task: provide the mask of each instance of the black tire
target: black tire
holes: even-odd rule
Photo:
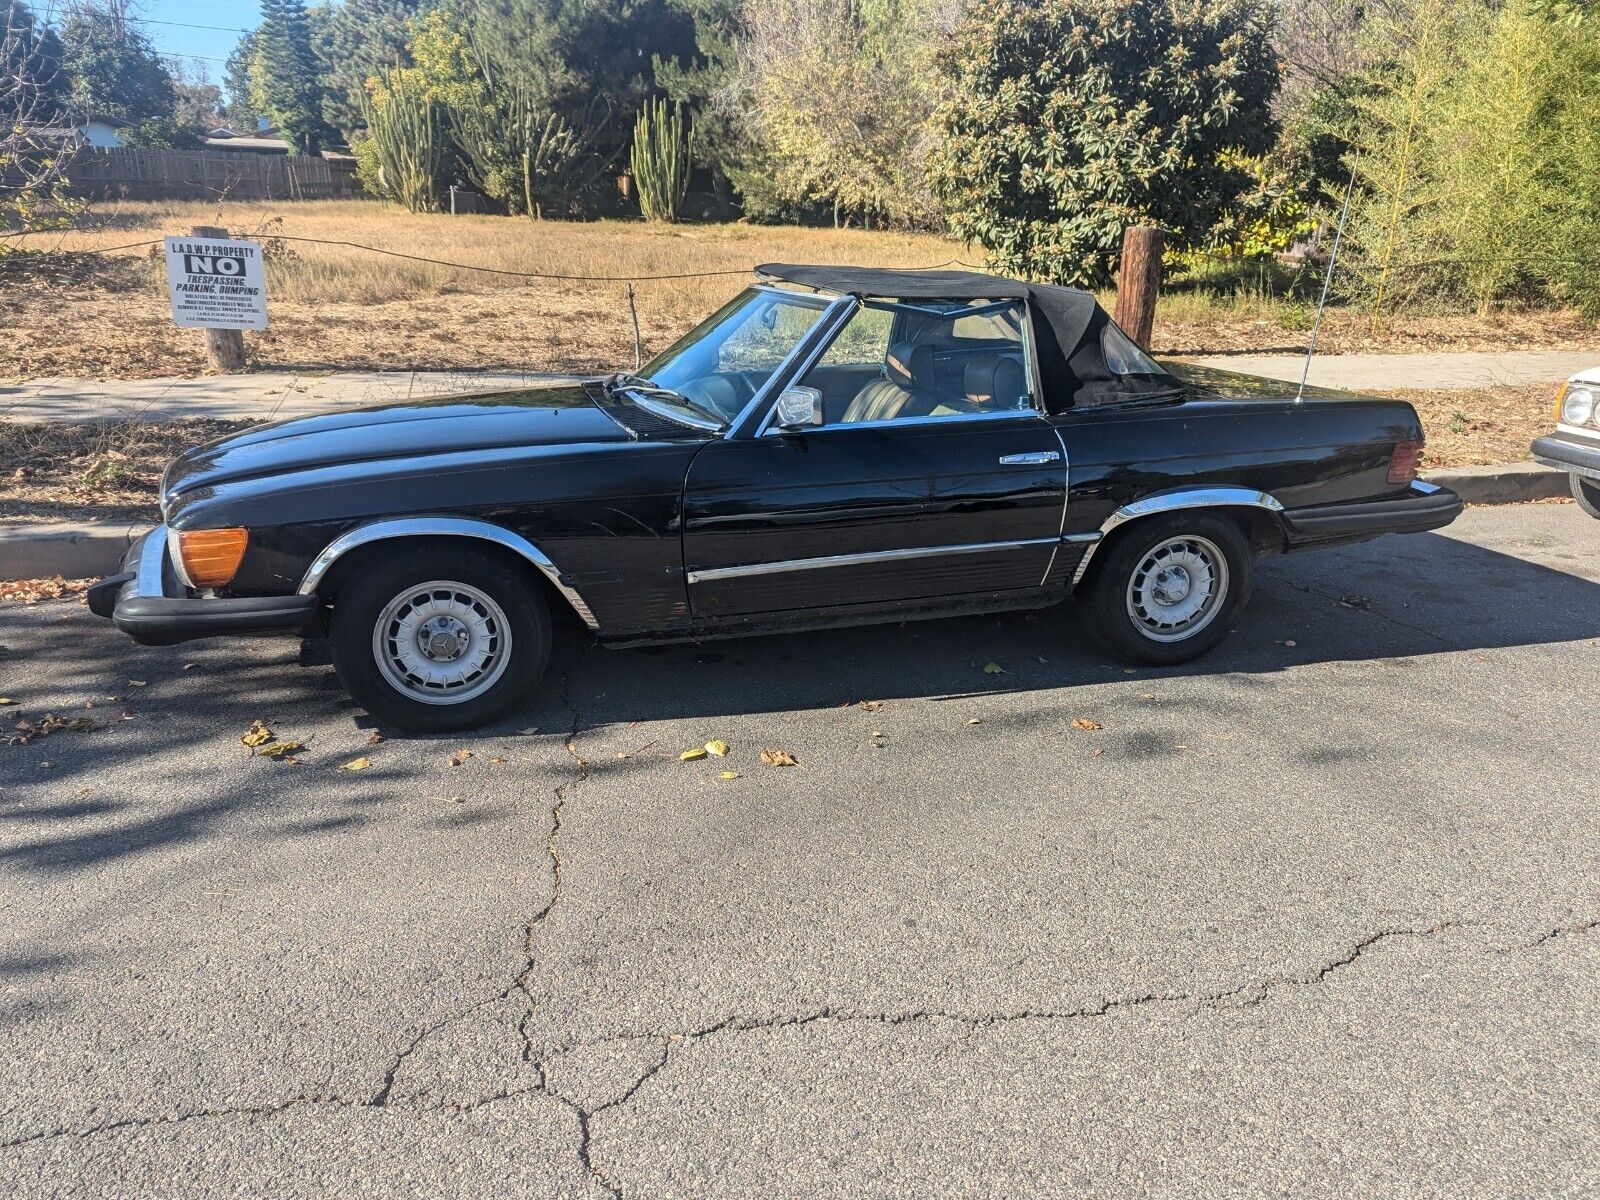
[[[1190,661],[1208,652],[1228,635],[1234,619],[1248,601],[1253,579],[1253,552],[1241,530],[1229,519],[1201,510],[1140,519],[1114,533],[1112,542],[1099,552],[1091,565],[1086,592],[1079,606],[1092,633],[1119,659],[1141,665],[1171,665]],[[1169,551],[1180,574],[1179,586],[1190,581],[1189,571],[1213,570],[1212,585],[1220,580],[1221,596],[1193,616],[1194,630],[1185,634],[1181,621],[1170,630],[1157,631],[1156,621],[1165,610],[1156,609],[1149,588],[1156,587],[1160,572],[1151,570],[1151,555],[1181,539],[1193,539],[1187,551],[1180,547]],[[1221,557],[1226,573],[1208,567],[1214,553]],[[1144,601],[1144,620],[1135,615],[1136,604],[1130,593]]]
[[[379,722],[415,734],[474,729],[505,715],[527,697],[548,665],[552,639],[549,608],[535,580],[494,554],[468,546],[407,549],[398,544],[381,558],[364,561],[358,574],[339,589],[334,599],[329,638],[335,671],[348,693]],[[416,697],[428,691],[422,675],[411,675],[412,691],[405,691],[389,677],[403,678],[405,667],[393,653],[388,668],[380,664],[374,629],[382,619],[389,634],[404,630],[426,610],[415,600],[426,593],[442,606],[457,640],[466,679],[460,685],[438,684],[431,702]],[[444,671],[451,660],[441,657],[436,663],[417,635],[397,637],[386,645],[406,645],[421,669]],[[441,587],[424,593],[420,586],[435,582],[465,586],[454,594]],[[505,647],[499,617],[503,616],[510,651],[494,658],[493,647]],[[447,700],[449,686],[462,686],[465,699]],[[470,628],[451,612],[482,619]],[[474,680],[469,669],[482,655],[485,664]],[[408,601],[402,596],[415,588],[417,594]],[[390,612],[390,604],[399,604],[399,615]],[[481,604],[484,597],[500,610]]]
[[[1600,481],[1589,480],[1574,473],[1569,473],[1571,492],[1578,506],[1591,517],[1600,519]]]

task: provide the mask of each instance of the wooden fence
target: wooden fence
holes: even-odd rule
[[[351,160],[331,160],[314,156],[278,155],[210,150],[164,150],[141,148],[85,148],[77,153],[67,167],[68,192],[89,198],[170,199],[300,200],[351,198],[361,194]]]

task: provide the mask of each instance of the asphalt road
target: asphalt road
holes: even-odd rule
[[[532,706],[485,736],[367,744],[370,728],[320,669],[302,670],[288,642],[139,650],[69,603],[0,607],[3,715],[51,711],[105,722],[0,751],[0,1194],[20,1196],[833,1197],[1593,1195],[1600,1190],[1600,771],[1600,527],[1569,504],[1471,511],[1449,531],[1264,563],[1253,603],[1227,646],[1191,669],[1131,672],[1107,664],[1059,612],[638,651],[566,648]],[[247,755],[238,738],[256,718],[305,745],[297,766]],[[680,750],[725,740],[729,757],[680,763]],[[761,748],[790,751],[798,766],[765,766]]]

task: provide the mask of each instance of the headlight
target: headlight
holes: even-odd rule
[[[1561,405],[1561,422],[1572,425],[1582,425],[1589,422],[1596,414],[1596,392],[1590,385],[1568,386],[1564,393]]]

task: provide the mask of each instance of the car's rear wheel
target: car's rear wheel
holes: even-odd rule
[[[1091,629],[1118,658],[1145,665],[1167,665],[1190,661],[1210,650],[1228,635],[1232,621],[1248,600],[1253,574],[1253,556],[1248,542],[1235,524],[1223,517],[1205,513],[1182,512],[1138,521],[1121,531],[1092,565],[1084,608]]]
[[[1592,517],[1600,519],[1600,481],[1590,480],[1571,472],[1570,477],[1572,495],[1580,508]]]
[[[504,715],[526,697],[546,668],[551,646],[550,615],[542,593],[521,571],[492,554],[472,548],[432,548],[396,553],[370,564],[336,593],[330,629],[331,655],[340,680],[350,695],[380,722],[411,732],[444,732],[474,728]]]

